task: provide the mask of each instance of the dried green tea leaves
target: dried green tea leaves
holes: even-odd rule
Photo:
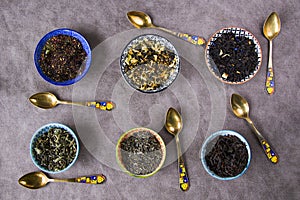
[[[74,138],[69,132],[62,128],[50,128],[49,131],[41,135],[34,141],[32,145],[33,149],[31,150],[34,157],[39,165],[47,170],[57,172],[55,171],[60,171],[64,169],[75,159],[77,150],[78,147]]]
[[[77,38],[65,35],[58,35],[48,39],[44,47],[43,47],[39,61],[38,61],[44,74],[49,78],[57,82],[63,82],[71,80],[78,76],[84,71],[85,67],[84,62],[87,56],[87,54],[83,48],[80,42]]]
[[[162,159],[162,153],[161,146],[159,142],[156,137],[147,131],[141,131],[135,133],[127,138],[121,142],[120,146],[121,150],[121,160],[126,169],[133,174],[138,175],[144,175],[149,174],[156,170],[160,163]]]
[[[217,141],[212,149],[205,157],[206,162],[208,167],[212,171],[217,175],[221,177],[232,177],[236,176],[242,172],[245,168],[248,162],[248,152],[246,146],[238,137],[230,135],[225,136],[219,136]]]

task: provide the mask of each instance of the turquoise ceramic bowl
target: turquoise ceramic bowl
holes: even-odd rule
[[[73,131],[68,127],[65,125],[58,123],[49,123],[39,128],[33,135],[31,139],[30,146],[30,155],[34,165],[44,172],[54,174],[64,172],[70,168],[76,161],[78,157],[79,153],[79,143],[77,137]],[[76,153],[75,157],[72,161],[72,162],[68,164],[65,168],[59,171],[53,171],[49,170],[44,167],[40,165],[36,157],[34,152],[35,150],[35,145],[34,145],[38,138],[47,133],[51,128],[60,128],[65,130],[74,138],[76,145]]]
[[[238,133],[234,131],[230,130],[222,130],[217,132],[216,132],[211,135],[207,138],[203,144],[200,154],[200,158],[203,166],[207,173],[213,177],[218,179],[221,180],[232,180],[237,178],[243,175],[247,170],[250,164],[251,156],[251,152],[250,147],[248,143],[244,137]],[[219,136],[229,136],[227,135],[232,135],[237,137],[245,144],[248,154],[248,161],[243,171],[239,174],[233,177],[221,177],[217,175],[211,170],[209,168],[207,165],[205,158],[206,154],[208,154],[211,150],[217,141]]]

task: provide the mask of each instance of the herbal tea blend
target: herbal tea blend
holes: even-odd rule
[[[48,77],[54,81],[59,82],[63,82],[74,79],[83,72],[85,67],[84,62],[86,58],[87,54],[83,48],[79,40],[74,37],[65,35],[58,35],[54,36],[48,40],[42,50],[40,58],[39,63],[44,74]]]
[[[253,75],[256,70],[257,66],[259,62],[258,58],[258,54],[256,50],[256,44],[250,39],[243,35],[238,36],[231,32],[223,33],[214,41],[210,43],[209,51],[210,59],[216,66],[218,71],[219,77],[226,81],[231,82],[239,82],[244,81],[249,78],[250,75]]]
[[[60,171],[64,169],[73,161],[76,156],[77,149],[77,145],[75,140],[73,136],[69,132],[62,128],[51,128],[48,132],[43,134],[34,141],[33,146],[32,152],[37,161],[39,165],[50,171]]]
[[[158,36],[153,35],[147,36],[142,36],[131,43],[125,53],[121,58],[121,69],[124,76],[127,81],[136,89],[147,92],[155,92],[163,89],[172,83],[176,77],[179,70],[179,58],[176,53],[174,47],[166,40]]]
[[[217,175],[221,177],[232,177],[236,176],[242,172],[245,168],[247,164],[248,160],[248,152],[244,143],[236,136],[229,135],[227,136],[219,136],[218,140],[212,149],[205,157],[206,162],[208,167],[212,171]]]
[[[132,135],[122,141],[120,145],[121,151],[121,156],[122,162],[127,170],[132,173],[136,175],[145,175],[151,173],[156,170],[160,163],[162,159],[162,153],[161,146],[159,142],[156,137],[147,131],[139,131],[141,132],[136,132]]]

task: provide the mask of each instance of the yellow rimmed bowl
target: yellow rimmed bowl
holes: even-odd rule
[[[116,146],[116,158],[119,165],[122,170],[133,177],[144,178],[150,177],[159,171],[163,165],[166,157],[166,147],[164,142],[160,135],[154,131],[148,128],[141,127],[130,130],[124,133],[119,139]]]

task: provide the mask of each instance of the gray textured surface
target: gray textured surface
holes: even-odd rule
[[[299,35],[300,5],[299,1],[276,2],[259,0],[251,1],[175,1],[168,0],[162,1],[98,1],[94,0],[82,1],[2,1],[0,7],[0,49],[1,68],[0,81],[1,128],[0,179],[0,199],[163,199],[300,199],[299,138],[299,99],[299,54],[300,46],[298,41]],[[213,179],[204,170],[199,159],[199,151],[204,140],[208,134],[208,125],[213,118],[211,112],[212,106],[208,86],[204,84],[203,78],[192,64],[183,60],[181,73],[189,82],[196,94],[201,112],[199,116],[199,128],[193,141],[188,147],[185,156],[191,183],[191,189],[185,193],[181,192],[178,187],[177,163],[173,162],[151,178],[143,179],[133,178],[98,161],[82,144],[78,161],[65,173],[51,176],[56,178],[73,177],[103,172],[109,180],[104,184],[99,186],[79,184],[50,184],[46,187],[38,190],[29,190],[18,185],[17,180],[24,174],[37,170],[30,159],[29,150],[29,142],[34,131],[48,122],[60,122],[69,126],[76,131],[76,124],[74,120],[72,107],[60,106],[51,110],[43,110],[33,107],[27,99],[34,93],[42,91],[51,91],[65,99],[71,99],[74,86],[64,87],[57,87],[46,82],[38,75],[33,62],[33,53],[36,45],[42,36],[53,29],[64,27],[72,28],[82,33],[88,40],[93,48],[107,39],[132,28],[125,16],[128,10],[141,10],[150,14],[156,24],[175,30],[201,35],[207,39],[217,30],[226,26],[237,26],[245,28],[252,32],[260,42],[263,50],[263,61],[262,68],[254,79],[243,85],[223,85],[226,96],[223,100],[226,107],[226,117],[223,128],[236,130],[246,137],[252,148],[252,159],[250,167],[245,175],[236,180],[224,182]],[[258,128],[271,142],[280,156],[280,161],[276,166],[267,161],[251,131],[245,122],[234,117],[229,108],[229,97],[234,92],[240,93],[249,100],[251,107],[251,115]],[[274,63],[276,80],[276,95],[269,97],[264,90],[264,84],[267,61],[267,41],[262,34],[262,25],[265,19],[273,10],[278,12],[282,22],[282,31],[274,43]],[[152,120],[149,109],[153,103],[161,104],[163,109],[172,106],[180,109],[180,103],[169,89],[160,94],[145,96],[137,92],[132,95],[129,103],[130,117],[140,126],[146,125]],[[115,60],[100,79],[95,92],[95,98],[112,98],[110,86],[120,79],[117,60]],[[102,114],[98,112],[95,116],[110,140],[115,143],[121,132],[122,127],[115,128],[113,115],[106,113]],[[173,139],[162,130],[163,137],[167,142]]]

